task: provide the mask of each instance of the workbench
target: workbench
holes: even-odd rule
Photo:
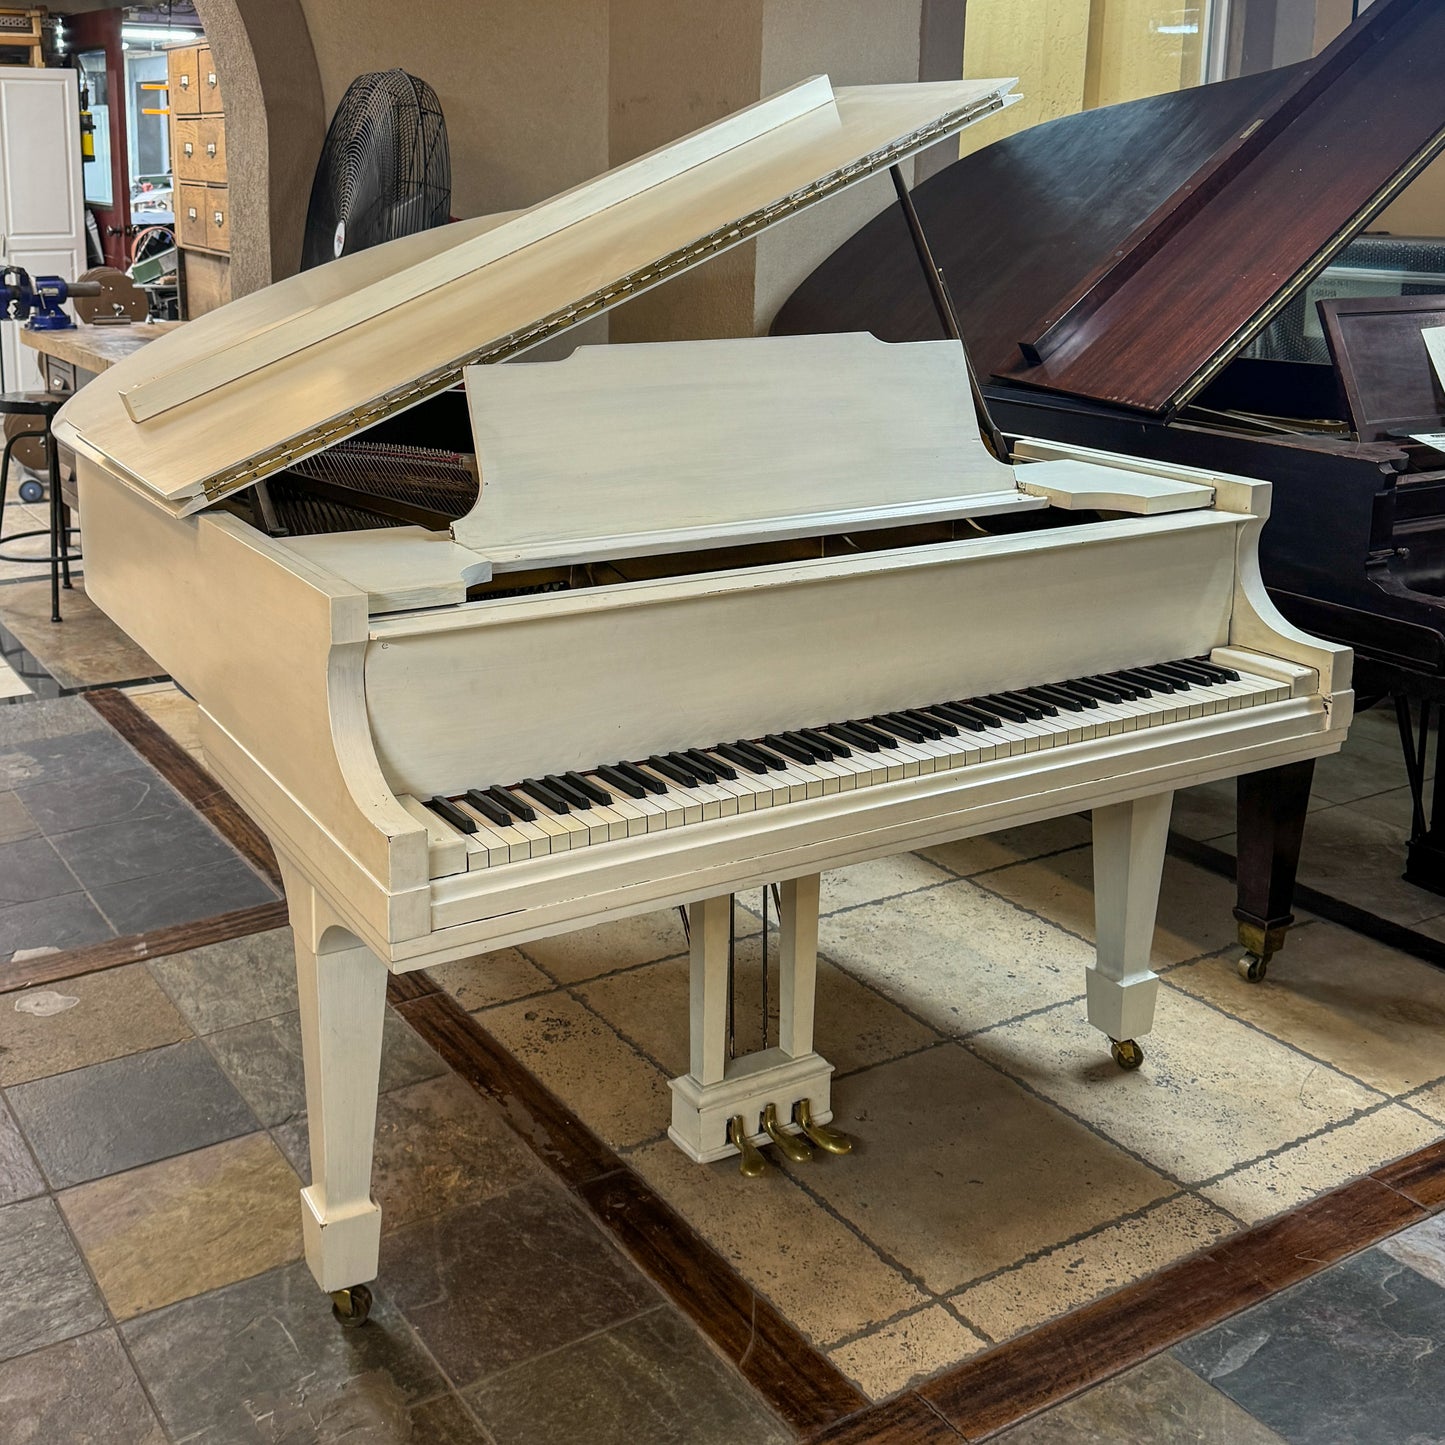
[[[71,392],[151,341],[184,323],[173,321],[100,325],[81,324],[74,328],[55,331],[19,329],[22,342],[40,353],[39,360],[46,390]]]

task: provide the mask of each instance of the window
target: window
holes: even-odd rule
[[[94,125],[93,138],[94,158],[83,164],[83,193],[86,202],[102,207],[114,206],[110,141],[110,101],[105,51],[87,51],[78,56],[80,71],[79,82],[89,94],[89,109]]]

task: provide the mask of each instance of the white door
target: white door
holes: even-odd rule
[[[0,258],[35,275],[59,275],[70,281],[86,270],[77,77],[73,70],[0,67]],[[42,385],[36,352],[21,343],[16,322],[0,322],[0,359],[4,391],[37,389]]]

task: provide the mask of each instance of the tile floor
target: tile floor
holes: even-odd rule
[[[1069,818],[833,874],[825,881],[818,1046],[835,1063],[838,1121],[859,1139],[855,1154],[741,1180],[732,1166],[693,1167],[665,1139],[669,1078],[685,1062],[686,958],[677,916],[658,914],[436,970],[435,979],[544,1081],[845,1374],[876,1400],[1445,1134],[1445,973],[1317,919],[1304,919],[1263,985],[1235,976],[1230,886],[1185,862],[1169,862],[1154,956],[1165,987],[1143,1070],[1122,1075],[1080,1018],[1092,925],[1087,824]],[[0,1423],[0,1442],[62,1440],[773,1441],[792,1437],[518,1142],[493,1105],[462,1084],[395,1014],[388,1021],[375,1186],[386,1219],[377,1314],[364,1332],[341,1334],[301,1264],[294,1193],[308,1172],[296,1009],[286,935],[274,932],[117,969],[0,1001]],[[1351,1415],[1346,1387],[1312,1402],[1275,1398],[1270,1380],[1376,1330],[1382,1371],[1418,1399],[1440,1400],[1429,1351],[1445,1319],[1433,1290],[1442,1243],[1422,1226],[1013,1431],[1019,1440],[1391,1441]],[[113,737],[81,699],[0,709],[0,771],[18,752],[23,776],[0,792],[0,848],[22,845],[0,922],[69,873],[87,900],[109,888],[144,910],[159,896],[157,860],[119,824],[139,817]],[[1401,778],[1386,771],[1382,738],[1361,727],[1347,757],[1324,774],[1316,812],[1387,813]],[[759,919],[739,913],[739,1046],[757,1043],[762,937]],[[133,690],[132,699],[195,755],[194,709],[173,688]],[[1233,824],[1209,790],[1182,799],[1179,823],[1216,840]],[[86,797],[114,810],[73,827],[78,758],[94,751]],[[1411,903],[1423,920],[1445,916],[1425,894]]]

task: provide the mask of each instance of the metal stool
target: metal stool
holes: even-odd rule
[[[0,414],[40,416],[44,421],[43,432],[49,478],[50,525],[47,531],[37,529],[0,537],[0,542],[9,542],[36,536],[50,536],[51,551],[48,557],[22,557],[0,553],[0,560],[21,563],[49,563],[51,573],[52,622],[61,622],[59,599],[60,587],[71,588],[69,534],[72,529],[70,512],[61,495],[58,450],[51,428],[54,417],[68,397],[46,391],[0,393]],[[8,439],[0,456],[0,526],[2,530],[12,451],[17,442],[35,432],[21,432]],[[81,560],[78,552],[74,560]]]

